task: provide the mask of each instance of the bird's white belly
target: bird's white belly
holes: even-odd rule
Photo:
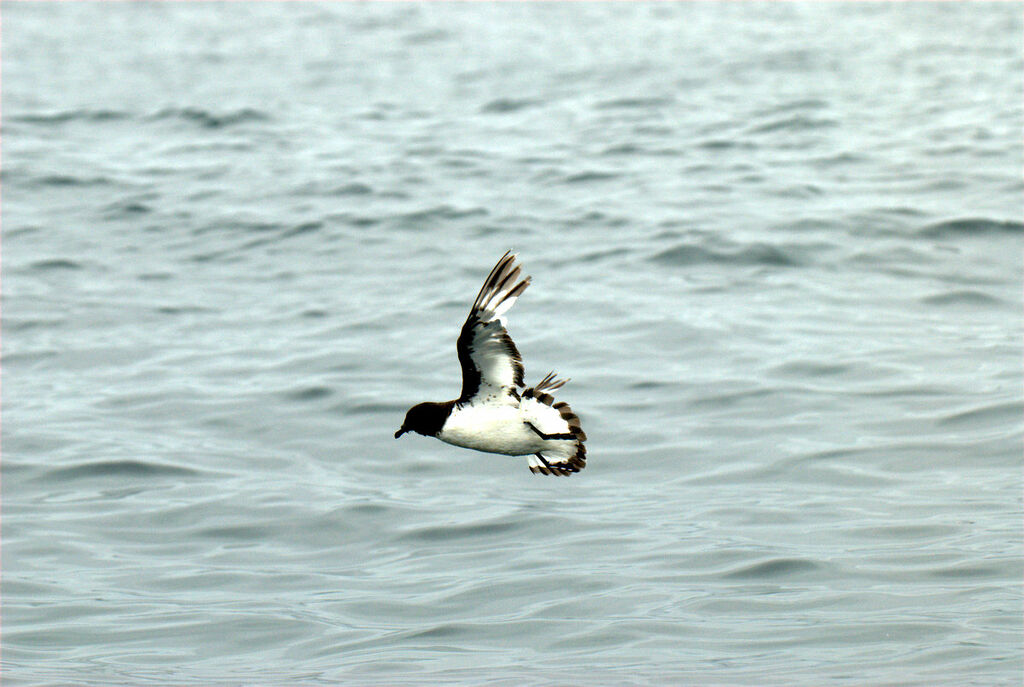
[[[527,426],[518,405],[482,405],[478,406],[469,405],[453,410],[438,437],[442,441],[455,445],[481,451],[511,455],[524,455],[534,453],[543,448],[543,441]]]

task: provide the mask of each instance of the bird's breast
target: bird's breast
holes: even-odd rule
[[[538,450],[537,436],[527,426],[518,406],[504,404],[500,405],[467,405],[453,409],[437,438],[447,443],[481,451],[510,455],[523,455],[533,453]]]

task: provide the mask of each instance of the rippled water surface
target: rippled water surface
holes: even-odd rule
[[[3,244],[2,677],[5,684],[787,684],[1020,684],[1022,625],[1022,23],[1019,5],[976,3],[41,3],[3,3]],[[417,436],[391,438],[410,404],[456,396],[460,383],[453,341],[484,275],[504,250],[515,247],[534,281],[509,318],[531,382],[552,368],[574,380],[563,390],[590,434],[588,469],[568,480],[532,476],[525,460],[470,452]]]

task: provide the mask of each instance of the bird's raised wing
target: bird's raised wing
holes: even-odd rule
[[[508,251],[498,262],[488,276],[475,300],[457,342],[457,349],[463,375],[462,392],[457,402],[465,403],[482,391],[488,395],[508,393],[523,384],[524,370],[520,354],[505,328],[504,314],[508,311],[530,283],[530,276],[517,282],[521,269],[514,263],[517,256]]]

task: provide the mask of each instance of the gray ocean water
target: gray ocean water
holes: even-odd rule
[[[3,684],[908,685],[1022,684],[1022,319],[1022,73],[1022,10],[1016,3],[3,3],[2,8],[2,671]],[[487,270],[512,247],[534,280],[508,320],[533,383],[551,368],[573,380],[563,391],[590,437],[588,469],[566,480],[531,475],[524,459],[476,453],[417,436],[392,438],[410,404],[457,396],[461,379],[453,342]]]

